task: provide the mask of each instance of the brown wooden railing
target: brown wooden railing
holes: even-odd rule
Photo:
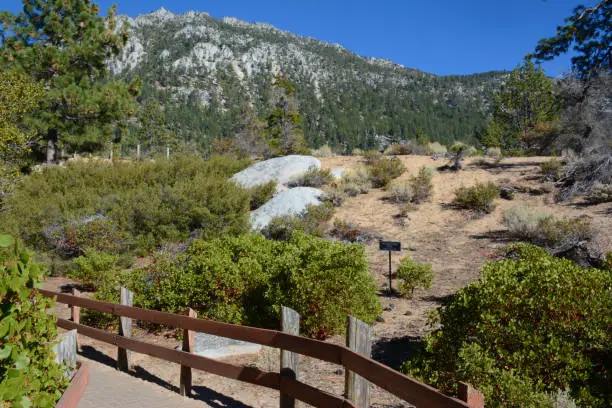
[[[281,349],[340,365],[396,396],[418,407],[483,408],[482,394],[465,384],[459,383],[461,400],[442,394],[436,389],[409,377],[346,347],[278,331],[237,325],[111,303],[98,301],[76,296],[44,290],[38,290],[42,295],[55,299],[60,303],[69,305],[73,307],[72,320],[58,319],[58,326],[70,330],[75,329],[82,335],[128,350],[148,355],[179,364],[183,367],[189,367],[233,379],[278,390],[282,389],[282,393],[317,407],[357,407],[352,402],[344,398],[318,389],[294,379],[288,378],[276,372],[266,372],[254,367],[240,366],[178,350],[148,343],[80,324],[78,320],[78,308],[83,308],[195,332],[200,332]]]

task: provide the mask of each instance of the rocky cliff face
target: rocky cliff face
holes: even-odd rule
[[[482,125],[490,107],[490,95],[503,77],[503,73],[495,72],[466,76],[441,77],[407,68],[389,61],[359,56],[338,45],[298,36],[264,23],[250,23],[229,17],[220,20],[202,12],[189,12],[178,15],[163,9],[134,18],[122,17],[130,27],[131,37],[120,57],[110,62],[111,71],[119,76],[141,75],[148,93],[162,93],[167,100],[179,104],[191,101],[224,112],[235,110],[240,103],[249,102],[262,114],[270,105],[270,90],[274,74],[282,71],[295,83],[301,111],[306,115],[305,131],[308,141],[316,144],[322,141],[347,144],[348,133],[361,135],[355,146],[364,144],[376,134],[390,135],[392,139],[408,138],[419,128],[423,128],[438,140],[465,139],[461,133],[471,132]],[[444,118],[445,126],[434,124]],[[453,126],[449,121],[454,119],[458,122]]]

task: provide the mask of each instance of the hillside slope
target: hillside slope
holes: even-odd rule
[[[190,12],[178,15],[163,9],[133,18],[121,17],[130,27],[130,40],[120,56],[110,62],[111,72],[126,79],[139,74],[144,84],[144,98],[157,98],[164,105],[166,118],[184,139],[194,140],[204,145],[212,138],[231,135],[241,105],[251,103],[259,115],[265,115],[272,103],[272,81],[275,73],[283,72],[295,83],[300,112],[304,115],[305,136],[312,147],[327,143],[348,151],[355,147],[368,148],[388,141],[413,138],[420,127],[433,139],[446,143],[456,140],[471,140],[483,127],[489,113],[492,94],[505,75],[502,71],[463,76],[438,76],[407,68],[386,60],[361,57],[338,45],[298,36],[264,23],[249,23],[233,18],[216,19],[206,13]]]

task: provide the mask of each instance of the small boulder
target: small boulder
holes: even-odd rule
[[[264,228],[268,225],[272,218],[279,216],[290,215],[297,215],[303,213],[308,205],[318,205],[322,204],[321,200],[324,196],[324,192],[318,189],[307,187],[296,187],[279,193],[265,204],[251,213],[251,220],[252,230],[258,231]]]
[[[290,180],[305,173],[313,167],[318,169],[322,168],[320,160],[312,156],[292,155],[274,158],[259,162],[254,164],[234,175],[231,179],[243,187],[250,188],[267,183],[271,181],[275,181],[279,184],[285,184]]]

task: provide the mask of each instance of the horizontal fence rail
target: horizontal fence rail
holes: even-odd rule
[[[200,332],[286,350],[343,366],[368,380],[373,384],[418,407],[443,408],[475,408],[468,403],[441,393],[436,389],[409,377],[382,364],[342,346],[273,330],[257,328],[226,323],[105,302],[39,289],[39,293],[50,298],[55,298],[58,302],[76,307],[80,307],[148,322],[196,332]],[[131,339],[64,319],[58,319],[58,326],[67,329],[77,329],[78,333],[129,350],[145,354],[225,377],[278,390],[282,381],[284,393],[317,407],[355,407],[352,403],[345,399],[272,372],[265,372],[253,367],[238,366],[185,352]]]

